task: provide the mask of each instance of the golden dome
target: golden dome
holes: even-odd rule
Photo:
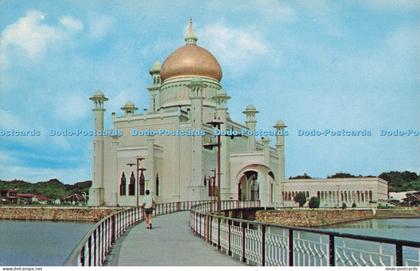
[[[216,58],[207,50],[201,47],[196,44],[197,39],[192,29],[192,22],[190,18],[189,28],[185,38],[186,44],[176,50],[166,59],[162,65],[160,75],[162,81],[169,78],[179,76],[203,76],[213,78],[220,81],[222,77],[222,70]]]

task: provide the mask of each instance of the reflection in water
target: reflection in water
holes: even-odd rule
[[[339,224],[330,226],[326,229],[333,231],[364,235],[371,235],[381,237],[398,239],[403,240],[420,241],[420,235],[418,234],[420,230],[420,219],[415,218],[413,219],[373,219],[354,222]]]

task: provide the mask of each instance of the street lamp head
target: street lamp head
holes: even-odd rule
[[[203,144],[203,146],[205,149],[212,150],[215,146],[216,148],[218,144],[216,143],[205,143],[207,144]]]

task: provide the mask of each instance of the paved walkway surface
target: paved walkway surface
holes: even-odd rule
[[[225,254],[220,253],[217,249],[198,237],[194,236],[188,225],[188,218],[189,212],[174,213],[153,218],[153,230],[147,230],[144,222],[134,227],[116,242],[111,253],[107,257],[106,265],[113,266],[215,266],[239,266],[244,264]]]

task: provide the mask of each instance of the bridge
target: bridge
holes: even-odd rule
[[[138,207],[122,210],[99,221],[85,236],[67,259],[64,265],[83,266],[119,265],[132,266],[196,265],[200,266],[229,265],[294,266],[420,266],[420,242],[347,234],[307,228],[289,227],[233,218],[215,214],[216,202],[206,201],[197,201],[193,202],[159,203],[154,213],[154,230],[145,230],[143,211]],[[221,201],[221,210],[228,210],[260,206],[258,201]]]

